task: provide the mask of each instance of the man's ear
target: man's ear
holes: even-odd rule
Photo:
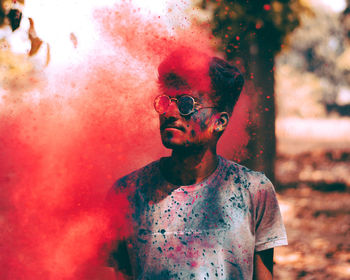
[[[217,117],[214,126],[214,131],[220,133],[222,133],[226,128],[228,124],[229,120],[229,114],[226,112],[221,112],[217,114]]]

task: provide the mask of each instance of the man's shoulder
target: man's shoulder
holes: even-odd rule
[[[161,160],[156,160],[138,169],[133,171],[130,173],[119,178],[114,184],[112,188],[116,191],[121,189],[138,187],[136,186],[143,184],[144,181],[155,175],[159,173],[159,161]]]
[[[231,175],[237,175],[246,177],[250,179],[258,178],[260,179],[266,177],[264,173],[259,171],[255,171],[243,165],[231,160],[225,158],[220,156],[222,163],[229,172],[234,173]]]
[[[245,166],[231,160],[221,157],[222,163],[229,178],[227,179],[232,180],[236,183],[239,183],[243,185],[246,189],[250,189],[260,185],[269,184],[267,183],[271,184],[270,180],[266,177],[264,173],[259,171],[255,171]]]

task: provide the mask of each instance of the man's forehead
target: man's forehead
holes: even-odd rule
[[[170,88],[168,87],[163,90],[163,93],[169,96],[174,96],[172,97],[183,95],[193,95],[194,91],[189,88]]]
[[[171,97],[175,97],[183,95],[189,95],[194,97],[198,99],[200,99],[213,100],[213,96],[212,93],[205,92],[196,90],[197,89],[185,88],[179,89],[175,88],[171,88],[167,87],[169,88],[165,88],[162,93],[167,95]]]
[[[181,47],[176,50],[167,56],[158,67],[159,81],[167,85],[173,84],[173,82],[181,84],[186,84],[192,88],[198,89],[202,91],[206,91],[211,89],[211,80],[209,74],[209,67],[211,59],[210,52],[203,52],[196,49],[185,47]]]

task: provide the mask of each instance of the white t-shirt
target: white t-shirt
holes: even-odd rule
[[[133,223],[133,234],[127,241],[126,249],[129,257],[117,251],[112,254],[121,268],[130,265],[135,279],[237,279],[252,279],[254,252],[268,249],[276,246],[287,245],[287,239],[278,204],[273,186],[263,173],[252,171],[234,162],[219,157],[219,163],[216,171],[201,183],[187,186],[170,186],[174,191],[158,199],[153,199],[154,190],[168,189],[170,184],[161,175],[158,160],[118,180],[114,186],[112,192],[129,192],[129,199],[133,209],[132,219]],[[129,264],[125,264],[128,257]]]

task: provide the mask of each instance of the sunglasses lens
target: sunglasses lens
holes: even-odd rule
[[[195,102],[193,98],[190,96],[184,95],[177,99],[177,103],[178,109],[181,115],[187,115],[191,114],[194,110],[194,106]],[[161,95],[157,97],[156,98],[154,102],[154,107],[156,111],[160,114],[164,114],[168,109],[171,103],[171,100],[169,96],[165,95]]]
[[[178,100],[178,106],[179,112],[183,115],[188,115],[192,113],[194,109],[194,100],[192,97],[188,96],[181,96]]]
[[[165,95],[160,95],[162,96],[159,96],[155,99],[154,104],[155,110],[160,114],[162,114],[166,112],[170,104],[170,99],[169,97]]]

